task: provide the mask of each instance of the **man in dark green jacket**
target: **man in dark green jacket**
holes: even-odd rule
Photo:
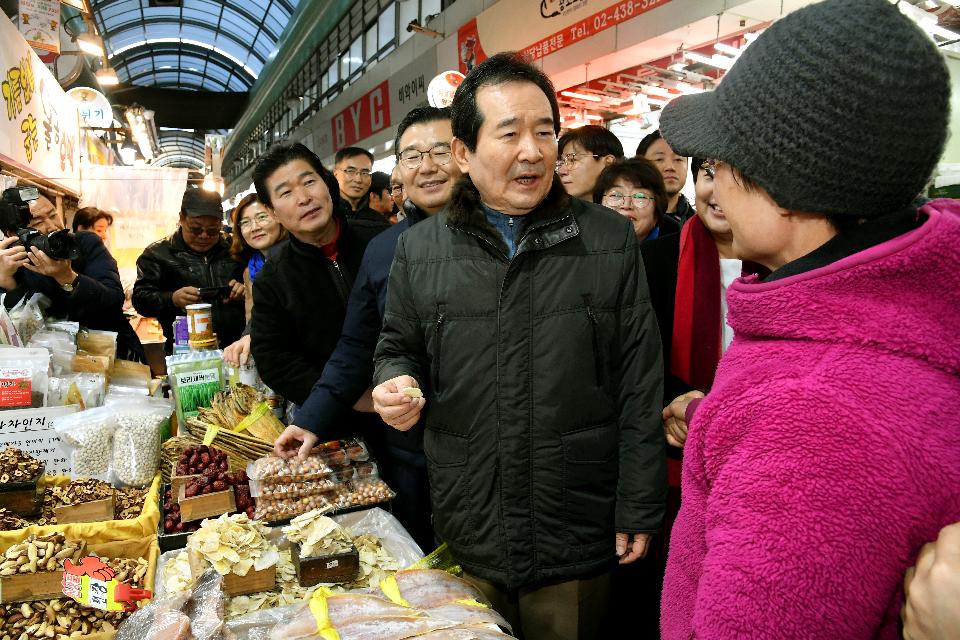
[[[605,607],[612,566],[639,559],[661,524],[665,491],[665,448],[660,418],[662,369],[658,327],[649,301],[638,245],[628,221],[602,207],[570,198],[554,175],[560,114],[550,79],[515,54],[497,54],[478,66],[463,82],[452,104],[453,156],[464,175],[444,212],[415,226],[400,237],[388,285],[384,325],[376,353],[375,407],[387,424],[404,431],[415,425],[422,414],[436,531],[471,578],[525,638],[595,638]]]

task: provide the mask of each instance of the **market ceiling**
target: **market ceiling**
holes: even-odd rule
[[[154,111],[163,153],[195,158],[199,147],[202,160],[203,132],[232,128],[243,111],[250,90],[267,61],[275,54],[282,34],[299,0],[225,0],[91,0],[91,6],[98,31],[103,38],[110,65],[115,69],[122,85],[110,91],[115,103],[137,103]],[[177,132],[165,132],[162,128],[178,128]],[[192,135],[185,136],[183,129],[193,129]]]

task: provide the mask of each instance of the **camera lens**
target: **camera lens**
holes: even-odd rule
[[[65,229],[63,229],[52,233],[47,236],[41,236],[47,248],[40,247],[38,242],[37,246],[53,259],[58,260],[72,260],[77,259],[80,255],[79,245],[72,233]]]

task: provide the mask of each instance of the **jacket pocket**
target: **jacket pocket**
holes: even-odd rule
[[[616,421],[589,427],[561,436],[563,455],[563,503],[566,524],[565,531],[570,541],[581,547],[602,548],[604,543],[612,549],[617,485],[619,474],[619,451],[618,428]]]
[[[598,387],[603,387],[605,383],[605,365],[603,357],[602,343],[599,322],[592,305],[592,300],[590,295],[586,294],[584,296],[585,308],[591,330],[594,367],[595,385]]]
[[[431,428],[427,428],[424,433],[424,450],[426,455],[434,520],[437,533],[441,539],[462,545],[472,543],[475,529],[473,525],[474,515],[472,509],[473,491],[469,469],[469,442],[467,436]]]
[[[444,325],[445,321],[443,304],[437,304],[437,313],[435,325],[435,353],[433,358],[431,367],[433,392],[439,394],[441,389],[440,371],[442,359],[442,345]]]

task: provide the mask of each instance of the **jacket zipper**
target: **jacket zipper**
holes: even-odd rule
[[[444,320],[443,306],[438,303],[437,308],[436,333],[436,339],[437,345],[435,362],[433,368],[433,388],[435,393],[440,393],[440,377],[439,373],[440,369],[442,354],[442,339]]]
[[[330,262],[336,272],[334,276],[336,288],[342,302],[346,303],[349,296],[349,288],[346,282],[346,277],[341,268],[337,260],[333,258]]]
[[[599,323],[591,305],[591,296],[584,294],[583,297],[585,302],[587,315],[591,326],[595,368],[595,381],[597,387],[603,387],[603,381],[602,352],[600,345]]]

